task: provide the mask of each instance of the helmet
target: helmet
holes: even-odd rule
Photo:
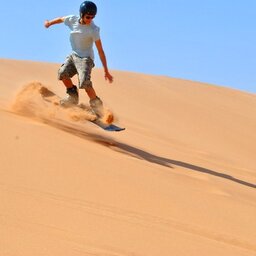
[[[91,15],[94,15],[95,16],[97,12],[97,7],[93,2],[89,1],[84,1],[80,6],[80,16],[82,19],[85,14]]]

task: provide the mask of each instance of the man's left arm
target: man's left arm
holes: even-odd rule
[[[103,49],[101,40],[99,38],[96,42],[95,40],[96,49],[97,48],[100,59],[104,68],[105,75],[105,79],[109,81],[111,83],[113,82],[113,78],[111,74],[109,73],[107,63],[106,57]]]

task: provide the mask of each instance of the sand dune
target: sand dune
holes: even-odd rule
[[[94,69],[93,74],[94,86],[106,107],[114,113],[116,124],[126,127],[125,131],[118,133],[106,132],[90,122],[90,113],[63,109],[43,100],[39,92],[42,87],[62,98],[65,94],[64,86],[55,78],[59,64],[1,59],[0,98],[1,143],[0,154],[0,256],[65,255],[71,256],[90,255],[110,256],[229,255],[256,255],[256,114],[256,99],[255,95],[223,87],[160,76],[153,76],[128,72],[112,71],[115,81],[112,85],[105,83],[102,69]],[[80,101],[88,107],[88,97],[80,90]]]

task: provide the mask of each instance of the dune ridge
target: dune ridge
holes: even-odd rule
[[[81,89],[79,102],[85,106],[84,110],[64,109],[53,103],[65,95],[65,90],[56,77],[59,64],[1,59],[0,67],[4,75],[0,79],[1,164],[0,173],[0,255],[72,255],[136,256],[203,255],[256,255],[256,162],[255,158],[256,146],[256,99],[255,95],[219,86],[160,76],[153,76],[130,72],[112,71],[115,81],[112,85],[105,83],[102,69],[93,69],[94,86],[107,109],[113,110],[116,123],[126,127],[126,131],[119,133],[107,133],[90,122],[93,117],[87,110],[89,100]]]

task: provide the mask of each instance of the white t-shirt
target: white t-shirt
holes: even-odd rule
[[[72,49],[74,53],[81,57],[89,57],[93,59],[94,61],[93,43],[101,38],[99,33],[100,29],[92,21],[90,25],[83,25],[79,23],[80,18],[79,17],[74,15],[69,15],[71,16],[66,16],[64,20],[64,24],[68,26],[71,30],[70,35],[70,40]]]

